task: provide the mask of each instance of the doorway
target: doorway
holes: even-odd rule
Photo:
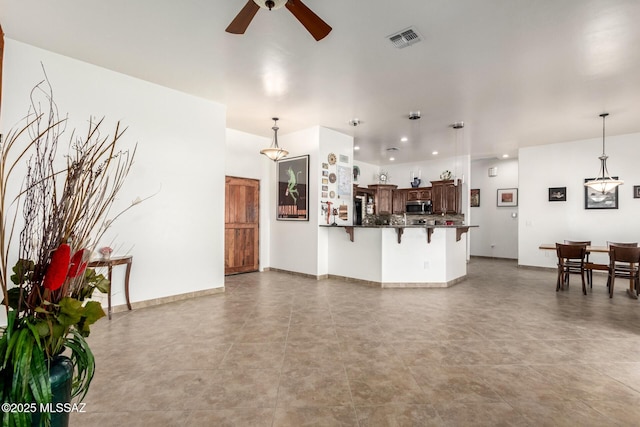
[[[225,275],[259,271],[259,180],[227,176],[225,182]]]

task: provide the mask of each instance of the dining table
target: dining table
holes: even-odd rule
[[[585,270],[594,270],[605,271],[609,272],[610,268],[609,263],[605,264],[590,262],[585,262],[584,265]],[[609,253],[610,250],[608,246],[587,245],[586,249],[587,253]],[[544,243],[539,246],[539,249],[544,250],[556,250],[556,244]],[[634,284],[632,280],[630,283],[630,288],[627,292],[628,296],[633,299],[637,299],[638,298],[634,290]]]

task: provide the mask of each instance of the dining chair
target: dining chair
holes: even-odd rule
[[[608,278],[610,299],[613,295],[614,287],[616,277],[628,279],[630,282],[629,296],[637,298],[640,293],[640,248],[636,247],[610,245],[609,249],[610,265]],[[635,290],[635,296],[633,293]]]
[[[638,242],[615,242],[607,241],[607,247],[609,248],[613,245],[623,247],[638,247]],[[622,274],[622,270],[623,272],[626,267],[628,267],[628,264],[623,263],[619,263],[618,268],[620,274]],[[609,288],[610,284],[610,276],[608,276],[607,281],[607,288]],[[617,276],[620,277],[622,276]]]
[[[567,289],[569,285],[568,276],[570,274],[580,274],[582,281],[582,290],[584,295],[586,295],[585,270],[584,266],[586,258],[586,244],[566,244],[556,243],[556,249],[558,260],[558,274],[556,291],[563,289],[566,283]]]
[[[591,289],[592,288],[593,282],[593,270],[589,268],[585,268],[586,278],[587,283]],[[575,245],[581,245],[590,246],[592,241],[580,241],[564,240],[564,244]],[[579,266],[569,261],[568,265],[569,269],[573,269],[572,273],[579,273]],[[589,263],[589,256],[591,252],[587,251],[584,263]],[[568,284],[569,278],[569,274],[565,278]]]

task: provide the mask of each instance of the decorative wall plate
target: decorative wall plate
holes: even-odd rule
[[[331,199],[335,198],[335,191],[330,191],[329,195]]]
[[[337,179],[337,177],[335,173],[330,173],[329,176],[329,182],[331,183],[335,183]]]
[[[335,164],[337,159],[335,154],[334,153],[330,153],[328,156],[328,162],[330,165],[334,165]]]

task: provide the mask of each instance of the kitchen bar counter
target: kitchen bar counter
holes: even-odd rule
[[[413,228],[426,229],[427,235],[427,242],[431,244],[431,237],[435,229],[445,228],[446,229],[456,229],[456,240],[459,241],[464,233],[468,232],[469,228],[478,227],[477,225],[437,225],[415,224],[390,224],[388,225],[356,225],[352,226],[330,225],[321,225],[321,227],[338,227],[344,228],[346,232],[350,237],[352,243],[354,240],[354,229],[359,228],[388,228],[395,229],[397,234],[398,243],[401,243],[403,232],[404,234],[404,229]]]
[[[466,233],[473,225],[434,225],[414,224],[409,225],[339,226],[324,225],[320,226],[327,235],[329,251],[328,258],[329,276],[352,279],[383,287],[449,287],[461,281],[466,277],[467,257]]]

